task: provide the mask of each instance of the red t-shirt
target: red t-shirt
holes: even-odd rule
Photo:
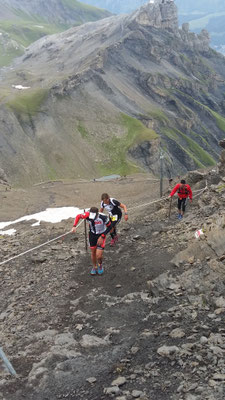
[[[171,198],[176,192],[178,193],[178,197],[181,199],[189,197],[191,200],[192,198],[192,192],[191,187],[187,184],[182,185],[180,182],[179,184],[177,184],[171,192],[170,194]]]

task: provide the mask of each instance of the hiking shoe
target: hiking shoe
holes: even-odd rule
[[[112,238],[110,244],[110,246],[115,246],[115,238]]]
[[[104,273],[104,269],[102,265],[98,265],[98,270],[97,271],[99,275],[102,275]]]
[[[93,267],[91,271],[91,275],[96,275],[97,273],[97,269]]]

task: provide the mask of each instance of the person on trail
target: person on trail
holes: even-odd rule
[[[114,246],[118,240],[118,236],[116,230],[116,224],[119,223],[122,217],[122,213],[121,208],[123,209],[125,213],[124,218],[126,222],[128,219],[128,214],[126,205],[121,203],[117,200],[113,198],[110,198],[108,194],[107,193],[103,193],[101,197],[101,201],[100,212],[102,212],[105,208],[108,212],[110,217],[111,223],[111,232],[110,230],[111,239],[110,246]]]
[[[182,219],[184,215],[185,211],[187,198],[189,197],[190,201],[192,201],[192,192],[191,188],[188,184],[187,185],[185,180],[181,180],[181,182],[174,187],[169,196],[169,198],[172,198],[175,193],[177,192],[178,196],[178,219]]]
[[[107,216],[103,214],[99,213],[98,207],[91,207],[89,211],[83,213],[76,216],[72,230],[74,234],[76,231],[76,227],[80,219],[84,219],[88,221],[89,225],[89,240],[91,252],[91,257],[93,265],[91,271],[91,275],[95,275],[97,274],[102,275],[104,271],[102,264],[103,257],[103,253],[105,246],[106,237],[107,233],[111,231],[111,222]]]

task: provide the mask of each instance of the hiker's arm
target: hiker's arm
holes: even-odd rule
[[[124,210],[125,215],[124,216],[125,221],[129,220],[128,219],[128,215],[127,208],[125,204],[120,203],[120,207]]]
[[[189,186],[189,197],[190,201],[192,201],[193,195],[191,188]]]
[[[177,191],[179,188],[179,184],[177,184],[171,192],[169,196],[169,197],[173,197],[173,196]]]
[[[72,233],[75,233],[76,231],[76,227],[78,223],[80,220],[81,219],[87,219],[90,213],[89,212],[85,212],[82,214],[78,214],[75,219],[74,222],[74,224],[72,229]]]

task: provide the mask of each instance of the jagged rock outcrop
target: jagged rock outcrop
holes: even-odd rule
[[[177,30],[178,29],[178,25],[177,10],[174,2],[169,0],[157,0],[153,1],[149,1],[150,5],[148,8],[146,5],[142,7],[134,14],[132,19],[141,25],[146,26],[151,26],[157,28]]]

